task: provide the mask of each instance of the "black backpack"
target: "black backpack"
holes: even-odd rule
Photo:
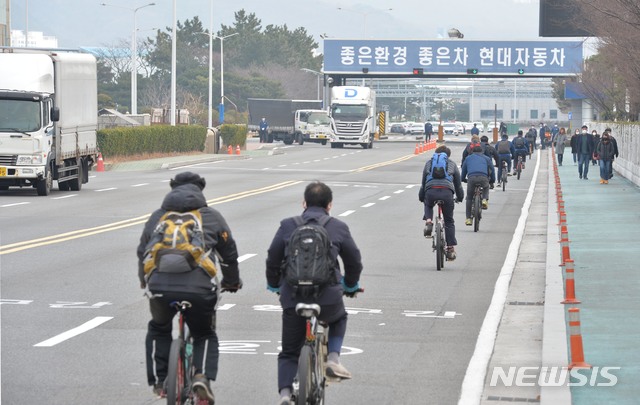
[[[521,137],[516,137],[513,142],[514,145],[516,149],[521,149],[525,147],[525,143],[523,138]]]
[[[335,268],[335,262],[331,256],[331,241],[325,227],[326,223],[330,220],[331,216],[325,216],[319,219],[317,223],[308,223],[312,219],[305,221],[300,215],[294,218],[297,228],[292,232],[285,250],[284,272],[284,279],[293,289],[294,294],[306,298],[311,296],[316,297],[325,285],[336,283]]]

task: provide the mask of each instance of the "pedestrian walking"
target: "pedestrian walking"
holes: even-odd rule
[[[619,153],[617,141],[615,138],[612,134],[612,132],[611,128],[606,128],[604,132],[605,132],[609,134],[610,142],[612,143],[614,150],[614,160],[613,158],[612,160],[612,164],[616,157],[617,159],[619,155]],[[607,178],[611,179],[613,176],[613,167],[611,163],[609,173],[609,177]]]
[[[577,144],[577,139],[580,133],[580,129],[576,129],[573,135],[571,136],[570,141],[571,151],[573,159],[574,165],[578,164],[577,163],[577,157],[578,153]]]
[[[592,134],[588,132],[588,128],[587,125],[582,125],[582,132],[577,138],[576,145],[577,143],[578,161],[578,170],[580,179],[588,180],[589,163],[590,163],[594,149],[593,138]]]
[[[426,122],[424,132],[425,130],[425,138],[426,142],[429,142],[433,133],[433,126],[430,122]]]
[[[567,137],[565,127],[560,127],[558,133],[555,137],[553,144],[557,157],[558,166],[562,166],[563,160],[563,156],[565,148],[565,144]]]
[[[608,184],[611,167],[615,154],[615,149],[608,132],[604,132],[601,139],[597,145],[595,154],[599,160],[600,172],[600,184]]]
[[[594,141],[594,145],[598,145],[598,144],[600,141],[600,135],[596,132],[598,131],[594,129],[592,132],[592,134]],[[598,160],[596,159],[592,159],[592,165],[594,165],[598,164]]]

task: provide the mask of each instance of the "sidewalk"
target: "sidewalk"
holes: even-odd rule
[[[599,184],[599,166],[589,166],[589,180],[578,179],[578,166],[573,164],[570,154],[565,154],[565,165],[558,167],[561,181],[566,213],[571,257],[575,262],[575,280],[576,298],[582,302],[579,306],[585,361],[593,366],[592,373],[598,375],[596,384],[609,382],[602,375],[602,367],[622,367],[608,372],[617,377],[617,384],[611,387],[597,386],[571,387],[573,403],[577,405],[616,404],[637,404],[640,400],[640,351],[638,347],[640,332],[640,277],[638,270],[640,251],[638,244],[640,237],[640,189],[629,181],[615,173],[609,184]]]

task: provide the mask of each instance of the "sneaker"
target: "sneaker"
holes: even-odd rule
[[[613,174],[612,173],[609,175],[609,179],[613,178]]]
[[[431,222],[427,222],[423,232],[425,238],[431,237],[433,228],[433,223]]]
[[[446,253],[447,260],[452,261],[456,259],[456,253],[453,247],[448,247]]]
[[[166,390],[164,384],[164,382],[160,382],[160,383],[155,384],[152,389],[154,394],[158,396],[160,398],[165,398],[166,396]]]
[[[507,176],[512,176],[512,174],[513,173],[509,172],[508,171]]]
[[[281,397],[279,401],[278,400],[277,405],[293,405],[292,401],[291,401],[290,397]]]
[[[605,182],[605,180],[601,179],[600,182],[600,184],[604,184]]]
[[[584,180],[588,180],[588,177],[586,176],[583,177]]]
[[[482,209],[486,210],[487,208],[488,210],[488,201],[487,199],[483,199],[482,202]]]
[[[608,180],[604,180],[604,184],[608,184]]]
[[[525,168],[525,164],[523,161],[522,166],[522,170],[526,169]]]
[[[213,405],[215,400],[209,384],[209,380],[205,375],[201,374],[196,374],[193,379],[192,388],[194,392],[199,398],[201,400],[207,400],[209,405]]]
[[[465,221],[465,225],[470,226],[472,225],[472,220],[471,218],[467,218]]]
[[[580,179],[582,179],[582,175],[580,173],[579,178]]]
[[[326,364],[326,372],[327,376],[331,377],[335,377],[343,379],[351,379],[352,377],[351,373],[341,364],[333,361],[328,361]]]
[[[513,176],[517,175],[517,170],[514,170],[513,175],[512,173]]]

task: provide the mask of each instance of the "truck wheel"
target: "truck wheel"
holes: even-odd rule
[[[48,167],[44,178],[36,182],[37,195],[41,196],[48,196],[51,191],[53,181],[51,171]]]
[[[62,182],[58,181],[58,189],[61,191],[66,191],[70,190],[70,186],[68,181],[66,181]]]
[[[77,178],[70,180],[69,179],[70,189],[73,191],[80,191],[82,187],[83,173],[83,163],[81,158],[80,161],[76,163],[78,168],[77,171]]]
[[[333,142],[332,144],[331,142],[331,148],[342,148],[343,145],[341,143],[337,143]]]
[[[361,146],[363,149],[368,149],[369,145],[368,143],[362,143]]]
[[[298,141],[299,145],[303,145],[304,143],[304,138],[302,134],[299,134],[298,137]]]
[[[285,145],[289,145],[293,144],[293,138],[291,137],[285,137],[283,141]]]
[[[326,145],[327,143],[326,139],[325,141],[324,139],[321,143],[321,145]]]

